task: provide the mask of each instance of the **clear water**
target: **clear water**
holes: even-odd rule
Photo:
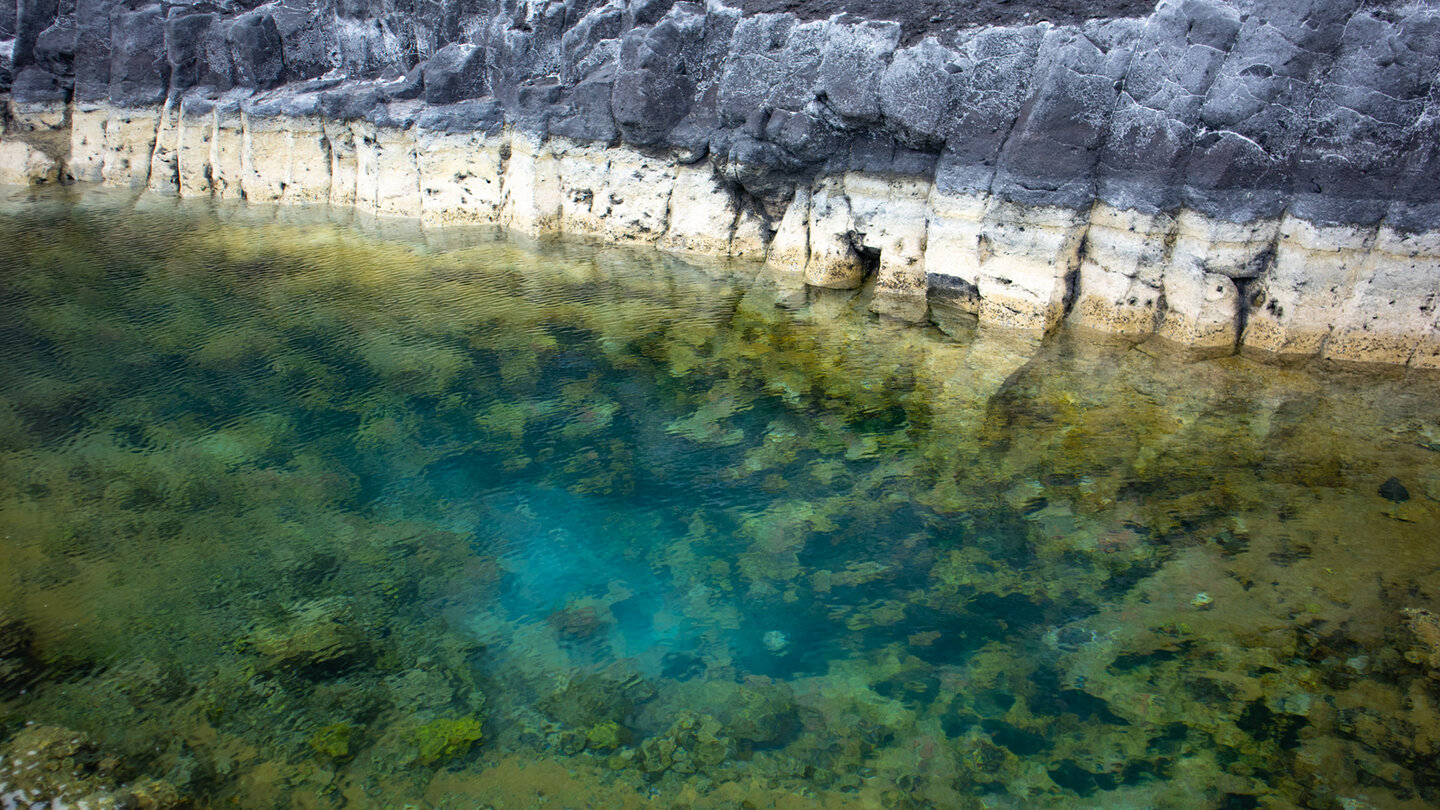
[[[0,801],[263,807],[1316,807],[1432,807],[1440,800],[1440,559],[1440,389],[1432,375],[1277,367],[1236,357],[1204,362],[1062,334],[1042,343],[969,331],[904,328],[868,317],[863,296],[805,294],[749,266],[693,265],[663,254],[565,241],[530,244],[488,229],[433,232],[312,211],[219,207],[99,191],[14,193],[0,205],[0,767]]]

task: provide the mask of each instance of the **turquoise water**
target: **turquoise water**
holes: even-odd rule
[[[93,190],[12,193],[0,214],[0,590],[0,800],[256,807],[1317,807],[1428,807],[1440,803],[1440,505],[1440,404],[1433,375],[1272,365],[1240,357],[1196,362],[1158,346],[1113,346],[1063,332],[1044,342],[977,332],[962,321],[911,329],[869,316],[866,297],[799,290],[753,266],[690,262],[655,252],[560,240],[531,243],[489,229],[433,231],[312,210],[225,207]]]

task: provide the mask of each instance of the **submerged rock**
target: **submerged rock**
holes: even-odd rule
[[[122,780],[127,770],[117,758],[108,756],[86,735],[59,726],[37,725],[23,729],[0,752],[0,801],[6,807],[52,807],[133,808],[137,810],[165,810],[185,806],[189,803],[174,786],[162,780],[147,778],[127,783]]]
[[[570,727],[584,731],[611,722],[622,724],[632,716],[637,706],[652,699],[655,693],[653,685],[637,678],[618,680],[596,675],[584,675],[572,680],[550,695],[539,701],[538,707],[553,719]]]
[[[714,711],[728,736],[742,744],[759,745],[774,744],[792,735],[798,729],[798,719],[792,691],[787,685],[760,678],[752,678],[741,684],[729,683],[712,685],[708,690],[707,698],[713,701]]]
[[[1417,643],[1406,656],[1414,662],[1423,664],[1428,667],[1429,673],[1432,678],[1440,679],[1440,616],[1426,609],[1406,608],[1401,611],[1405,623]]]
[[[369,654],[366,634],[355,618],[353,601],[345,597],[331,597],[297,604],[291,608],[290,617],[286,622],[258,629],[250,634],[249,641],[267,669],[297,672],[321,676],[335,674],[357,663]]]

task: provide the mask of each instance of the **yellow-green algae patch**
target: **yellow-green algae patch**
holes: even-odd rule
[[[0,229],[0,431],[0,795],[133,806],[290,806],[1101,807],[1428,807],[1440,803],[1440,546],[1440,403],[1434,377],[1271,366],[1238,357],[1194,363],[1141,348],[1089,344],[1064,332],[1047,343],[960,328],[953,337],[869,318],[863,297],[808,296],[745,265],[691,266],[662,254],[572,242],[521,244],[492,231],[392,231],[327,215],[49,191],[6,200]]]

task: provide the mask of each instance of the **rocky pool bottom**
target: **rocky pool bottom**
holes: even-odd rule
[[[1150,348],[1089,343],[1065,332],[1041,344],[950,324],[943,334],[870,317],[864,296],[789,289],[751,265],[691,265],[662,253],[564,241],[524,243],[495,230],[425,231],[314,210],[194,204],[106,190],[15,192],[0,209],[0,584],[0,800],[5,806],[176,807],[950,807],[1422,808],[1440,805],[1440,399],[1435,376],[1274,366],[1237,357],[1193,363]]]

